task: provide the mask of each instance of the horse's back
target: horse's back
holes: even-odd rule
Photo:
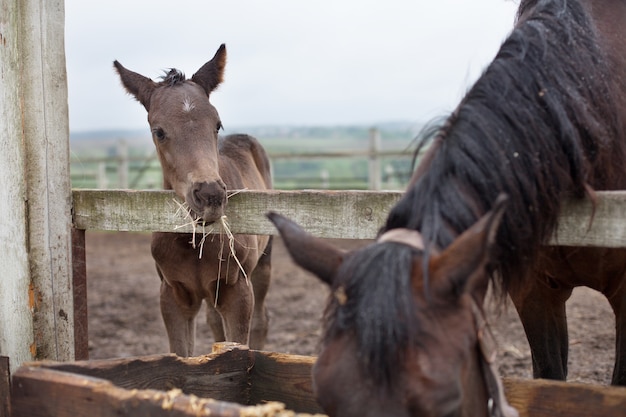
[[[220,138],[219,146],[220,162],[220,173],[225,181],[229,189],[271,189],[272,185],[270,163],[269,156],[258,140],[252,136],[245,134],[233,134]]]

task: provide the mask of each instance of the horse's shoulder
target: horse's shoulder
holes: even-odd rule
[[[237,175],[247,175],[253,172],[260,174],[266,187],[271,188],[270,166],[269,157],[260,142],[254,137],[247,134],[232,134],[224,137],[220,137],[219,144],[219,151],[220,157],[230,161],[227,165],[220,165],[220,171],[221,175],[229,176],[228,167],[236,167]],[[235,175],[235,173],[230,174]]]

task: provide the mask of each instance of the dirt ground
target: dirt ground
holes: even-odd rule
[[[150,235],[137,233],[87,232],[87,261],[90,359],[148,355],[168,352],[168,343],[159,308],[159,282],[150,253]],[[265,350],[295,354],[315,355],[317,351],[321,317],[327,295],[326,287],[310,275],[296,267],[289,258],[281,241],[277,238],[274,244],[272,282],[267,302],[271,317],[270,330]],[[607,302],[601,294],[585,288],[578,288],[568,303],[570,346],[569,381],[607,384],[610,380],[614,357],[614,316]],[[511,305],[504,313],[496,314],[490,309],[489,320],[499,346],[501,375],[531,378],[531,369],[529,348],[514,309]],[[201,310],[197,324],[196,354],[210,353],[212,338]],[[352,249],[367,242],[361,241],[338,240],[334,242]]]

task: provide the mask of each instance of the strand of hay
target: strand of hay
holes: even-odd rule
[[[250,285],[248,277],[241,263],[236,255],[235,245],[235,238],[230,228],[226,215],[222,216],[219,221],[213,224],[207,229],[207,226],[201,218],[193,215],[186,202],[181,202],[174,198],[174,202],[179,206],[174,217],[182,217],[186,222],[175,227],[176,230],[190,226],[192,227],[192,238],[190,243],[194,249],[199,245],[199,259],[202,259],[204,244],[208,236],[216,232],[214,225],[219,225],[220,231],[216,233],[220,235],[220,249],[218,253],[218,273],[216,287],[216,294],[214,303],[214,307],[217,307],[219,294],[221,271],[222,273],[222,262],[225,261],[228,269],[231,263],[227,261],[232,257],[246,280],[247,285]],[[224,258],[224,246],[225,248],[224,235],[228,240],[228,244],[229,254],[227,258]],[[198,245],[196,243],[196,235],[200,228],[202,236]],[[243,190],[236,190],[226,197],[229,198]],[[227,268],[226,274],[229,274]]]

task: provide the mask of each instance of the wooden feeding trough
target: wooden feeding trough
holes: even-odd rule
[[[168,416],[193,417],[205,416],[220,417],[244,416],[249,417],[276,417],[299,416],[322,412],[312,396],[311,367],[316,358],[248,350],[241,346],[229,344],[216,344],[212,354],[190,358],[181,358],[172,354],[109,360],[95,360],[64,363],[58,362],[38,362],[26,364],[18,369],[12,380],[11,405],[13,417],[107,417],[111,416],[154,417]]]
[[[18,369],[13,378],[11,396],[11,417],[107,417],[111,416],[156,417],[168,416],[193,417],[205,416],[222,417],[242,416],[283,417],[301,416],[322,413],[313,396],[310,373],[315,357],[255,351],[233,344],[216,344],[215,353],[193,358],[181,358],[174,355],[159,355],[122,359],[69,362],[39,362],[26,364]],[[520,411],[520,417],[614,417],[626,415],[626,388],[601,386],[541,380],[506,379],[504,383],[509,402]]]

